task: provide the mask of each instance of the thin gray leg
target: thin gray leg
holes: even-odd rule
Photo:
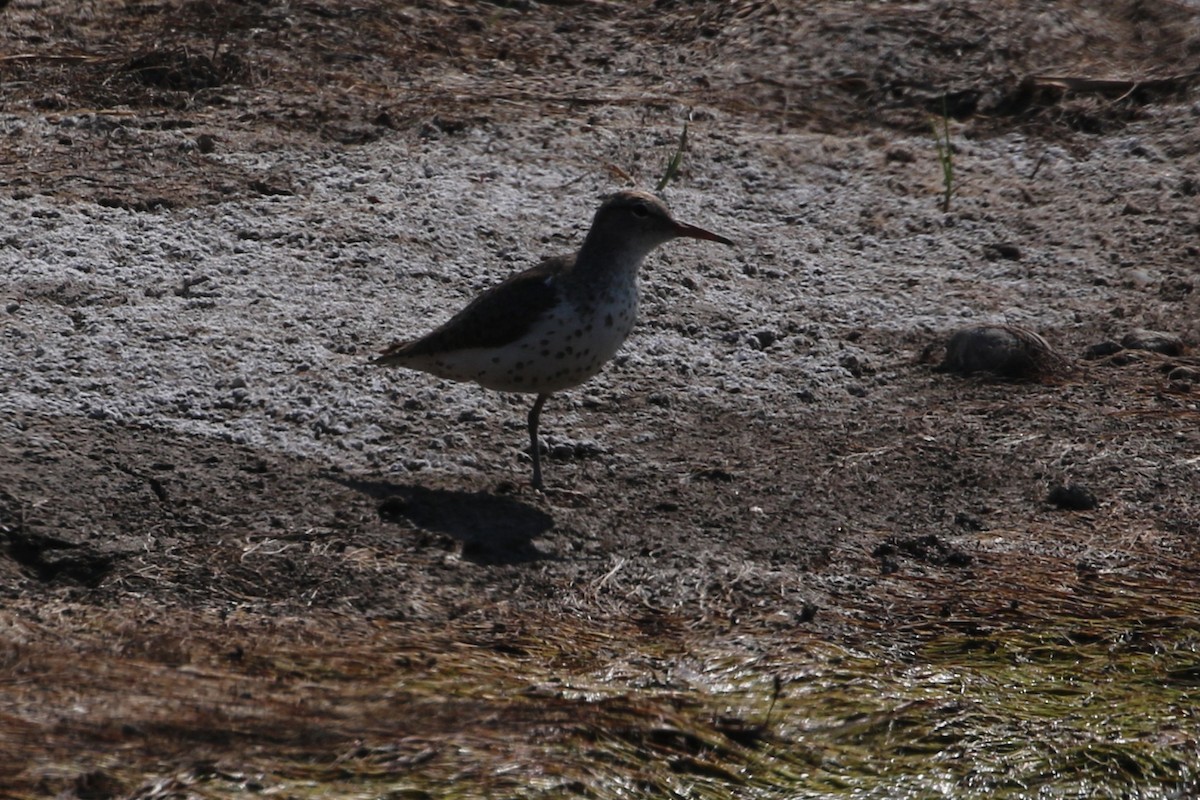
[[[548,398],[549,394],[539,394],[528,415],[528,428],[530,436],[530,453],[533,465],[533,474],[532,483],[533,487],[540,490],[543,486],[540,462],[540,449],[538,437],[538,428],[541,409]]]

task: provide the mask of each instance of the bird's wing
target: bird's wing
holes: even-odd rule
[[[406,359],[450,351],[503,346],[520,338],[541,315],[555,305],[557,297],[553,279],[572,264],[573,257],[564,256],[549,259],[534,267],[511,276],[502,282],[486,290],[448,321],[425,336],[412,341],[394,344],[383,351],[374,363],[382,365],[402,364]]]

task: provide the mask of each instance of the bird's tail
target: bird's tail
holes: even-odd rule
[[[376,357],[371,361],[374,365],[383,367],[394,366],[404,366],[408,360],[408,343],[396,343],[386,348]]]

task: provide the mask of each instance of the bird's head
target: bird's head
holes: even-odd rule
[[[614,193],[600,206],[594,218],[589,238],[600,237],[607,242],[622,241],[630,248],[645,254],[659,245],[676,238],[690,238],[714,241],[728,245],[733,245],[729,239],[698,227],[676,221],[662,200],[647,192],[631,190]]]

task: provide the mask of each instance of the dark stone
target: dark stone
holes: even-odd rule
[[[1116,342],[1110,340],[1106,340],[1089,346],[1083,353],[1083,358],[1087,360],[1094,360],[1106,357],[1118,352],[1123,349],[1121,345]]]
[[[1067,366],[1066,360],[1054,351],[1042,337],[1032,331],[1014,326],[996,325],[979,325],[962,329],[953,334],[946,346],[945,357],[935,371],[965,374],[988,372],[1008,378],[1021,379],[1037,378],[1065,370]]]
[[[1146,330],[1136,330],[1124,335],[1121,344],[1126,348],[1156,352],[1170,356],[1179,356],[1184,353],[1185,347],[1180,337],[1168,333]]]
[[[1099,504],[1095,495],[1087,488],[1079,484],[1061,484],[1052,488],[1047,497],[1047,501],[1058,508],[1065,510],[1085,511],[1097,508]]]
[[[965,530],[974,531],[981,531],[986,529],[986,525],[980,517],[966,512],[958,512],[955,516],[954,521],[957,526]]]
[[[1018,246],[1014,244],[1005,242],[984,245],[983,250],[983,254],[986,259],[992,261],[1000,259],[1011,260],[1020,260],[1022,256],[1022,252]]]

